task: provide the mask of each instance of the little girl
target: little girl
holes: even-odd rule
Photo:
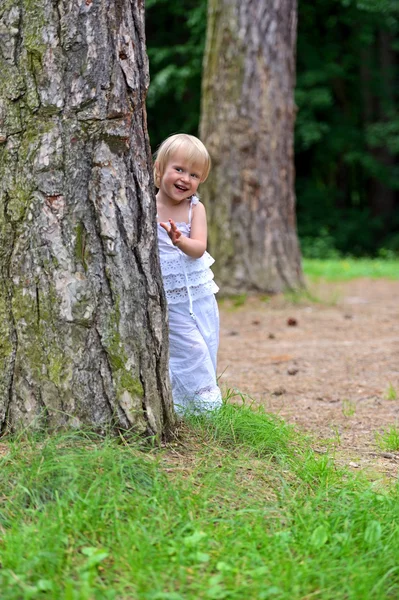
[[[219,317],[215,294],[218,290],[209,267],[215,260],[206,252],[207,240],[207,225],[205,208],[196,195],[199,184],[207,179],[210,168],[210,157],[205,147],[198,138],[185,134],[177,134],[169,137],[162,143],[156,154],[154,171],[155,183],[158,190],[157,197],[158,236],[161,267],[169,314],[170,370],[173,400],[177,412],[193,411],[198,412],[220,408],[222,401],[216,378],[216,364],[219,336]]]

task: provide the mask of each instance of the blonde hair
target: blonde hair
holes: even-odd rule
[[[208,152],[205,146],[197,137],[188,134],[180,133],[170,136],[162,142],[154,156],[155,161],[154,170],[154,176],[155,184],[159,189],[160,180],[165,170],[166,165],[170,159],[177,151],[182,150],[186,153],[187,160],[190,164],[201,165],[202,169],[202,173],[200,183],[204,182],[208,177],[211,166],[211,160]]]

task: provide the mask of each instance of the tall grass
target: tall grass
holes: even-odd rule
[[[373,484],[344,470],[338,470],[329,456],[314,456],[308,440],[277,418],[250,407],[226,404],[220,412],[207,418],[191,418],[184,427],[184,436],[168,448],[145,453],[110,439],[73,435],[8,441],[8,452],[0,461],[0,508],[1,544],[0,597],[4,600],[36,599],[67,600],[115,600],[280,599],[293,600],[305,598],[379,600],[399,597],[399,495],[397,487],[374,489]]]

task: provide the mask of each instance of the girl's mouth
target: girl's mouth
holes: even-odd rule
[[[186,187],[175,184],[175,187],[180,191],[184,192],[188,191],[188,188]]]

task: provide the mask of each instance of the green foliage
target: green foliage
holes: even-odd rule
[[[340,258],[340,253],[335,246],[335,240],[325,227],[323,227],[318,237],[304,236],[301,239],[301,248],[302,254],[305,258],[316,259],[336,259]]]
[[[326,1],[317,3],[303,2],[299,4],[298,55],[296,101],[299,108],[296,127],[296,149],[298,224],[300,237],[305,240],[305,255],[316,257],[315,253],[306,252],[313,245],[321,258],[330,258],[334,252],[356,255],[373,254],[382,245],[395,251],[399,245],[394,235],[399,223],[399,204],[397,194],[393,206],[388,211],[378,202],[387,190],[399,190],[399,171],[395,159],[399,149],[397,90],[395,83],[399,73],[394,57],[395,37],[399,28],[399,13],[397,3],[387,0],[343,0],[334,4]]]
[[[153,150],[170,134],[182,131],[193,134],[197,133],[199,121],[202,62],[205,42],[206,22],[206,1],[187,0],[171,2],[167,0],[146,0],[146,31],[151,83],[147,100],[149,134]]]

